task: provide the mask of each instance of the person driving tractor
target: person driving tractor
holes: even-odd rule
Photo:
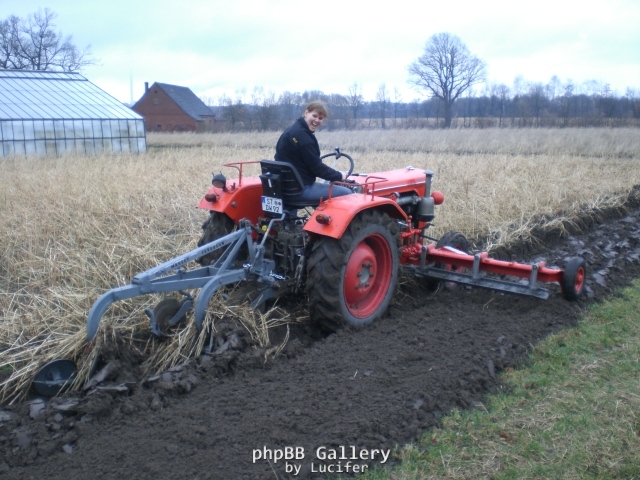
[[[295,201],[308,201],[310,204],[316,202],[321,198],[328,199],[330,182],[337,181],[347,181],[346,174],[336,170],[324,164],[320,158],[320,150],[318,142],[315,136],[316,131],[328,116],[328,109],[325,103],[321,101],[312,101],[306,107],[302,116],[283,132],[277,143],[274,159],[278,161],[288,162],[296,168],[299,173],[304,185],[303,191],[295,197]],[[353,193],[352,189],[339,185],[333,185],[332,190],[332,198]],[[316,182],[318,177],[329,182],[326,183]]]

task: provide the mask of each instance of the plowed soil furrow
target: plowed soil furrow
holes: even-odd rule
[[[550,333],[575,325],[586,304],[601,299],[640,275],[640,210],[631,203],[627,210],[592,224],[588,230],[564,239],[545,238],[547,246],[525,260],[562,266],[568,256],[583,255],[589,268],[586,296],[573,304],[562,299],[557,286],[552,286],[549,301],[460,287],[450,291],[427,292],[406,278],[386,317],[363,329],[346,329],[324,338],[307,326],[293,327],[289,342],[280,357],[265,362],[263,351],[230,348],[219,355],[204,355],[181,368],[139,385],[128,393],[103,390],[86,396],[47,400],[39,413],[29,403],[0,409],[0,471],[6,479],[164,478],[217,479],[321,478],[309,469],[318,467],[316,448],[388,449],[415,440],[453,407],[473,408],[479,405],[486,393],[501,388],[496,376],[503,368],[516,366],[535,343]],[[253,449],[280,449],[286,447],[304,447],[305,459],[292,461],[304,469],[296,478],[285,472],[284,462],[252,461]],[[380,463],[377,459],[357,462],[372,467]]]

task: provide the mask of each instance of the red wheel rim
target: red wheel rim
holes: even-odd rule
[[[387,294],[392,274],[392,255],[389,245],[383,236],[376,234],[367,237],[357,245],[350,257],[345,270],[344,287],[344,296],[349,313],[356,318],[365,318],[373,314],[384,301]]]
[[[584,267],[580,267],[577,271],[575,276],[574,287],[576,292],[580,292],[583,287],[585,279],[585,271]]]

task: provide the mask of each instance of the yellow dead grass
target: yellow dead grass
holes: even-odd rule
[[[194,247],[201,232],[200,224],[208,215],[194,207],[210,185],[211,172],[219,171],[223,163],[272,158],[277,133],[256,134],[149,135],[150,152],[144,155],[47,158],[16,158],[0,160],[0,177],[3,187],[0,198],[0,372],[10,375],[0,386],[0,401],[16,399],[23,396],[34,372],[49,359],[63,357],[78,361],[86,376],[91,353],[87,351],[84,333],[87,312],[94,300],[107,289],[129,283],[132,276]],[[407,166],[432,169],[436,174],[434,188],[445,193],[445,203],[438,208],[434,237],[455,229],[472,238],[484,239],[488,248],[526,237],[533,226],[571,218],[586,207],[596,209],[619,205],[633,186],[640,183],[640,130],[592,130],[461,131],[441,132],[430,131],[324,132],[319,133],[324,153],[338,145],[356,158],[356,171],[380,171]],[[160,300],[148,297],[115,304],[103,320],[101,341],[127,340],[148,327],[143,308]],[[192,334],[178,341],[179,350],[148,354],[158,360],[150,369],[164,368],[198,352],[202,341]]]

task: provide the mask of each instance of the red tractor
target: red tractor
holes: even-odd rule
[[[442,193],[431,190],[433,172],[413,167],[374,173],[354,173],[354,159],[337,149],[328,156],[349,161],[348,175],[355,183],[334,182],[353,188],[354,194],[339,197],[322,199],[315,204],[298,203],[292,199],[303,189],[300,176],[291,164],[269,160],[225,164],[238,171],[237,178],[228,181],[222,174],[214,175],[211,188],[197,206],[210,212],[197,248],[135,277],[130,285],[113,289],[101,296],[90,309],[87,326],[89,340],[94,337],[103,314],[113,302],[145,294],[178,291],[184,296],[181,300],[167,299],[147,311],[152,333],[162,335],[166,328],[177,323],[193,308],[195,323],[201,326],[211,297],[221,286],[240,283],[246,286],[252,307],[259,308],[283,295],[308,294],[310,319],[331,331],[344,324],[359,325],[370,323],[383,314],[395,292],[400,269],[433,282],[457,283],[544,298],[550,294],[539,282],[558,282],[566,299],[576,299],[585,285],[585,264],[581,258],[571,259],[564,270],[548,268],[541,262],[529,265],[490,259],[486,253],[469,254],[466,240],[462,234],[453,231],[437,239],[428,236],[427,231],[435,216],[435,206],[445,201]],[[259,163],[262,173],[256,177],[243,177],[243,170],[250,163]],[[526,277],[526,282],[506,281],[504,277]],[[196,299],[186,290],[201,289]],[[197,263],[200,267],[184,269]]]

